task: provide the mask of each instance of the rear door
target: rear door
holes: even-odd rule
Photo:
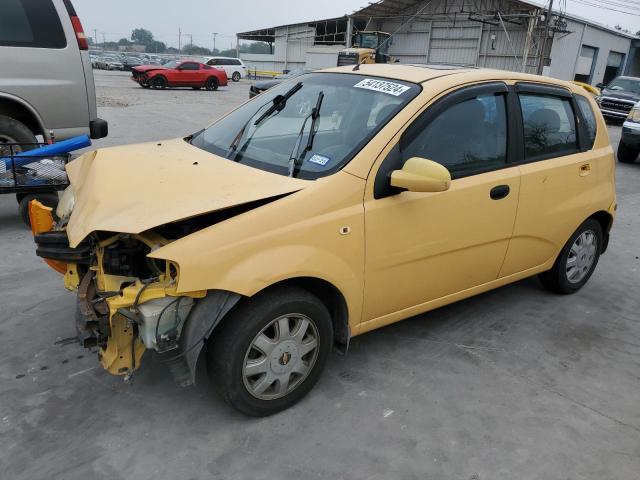
[[[523,130],[524,146],[521,168],[521,182],[519,203],[514,232],[500,276],[506,276],[532,269],[552,261],[577,227],[592,213],[598,159],[591,150],[594,133],[590,133],[571,92],[562,88],[530,83],[517,83],[516,88],[522,121],[514,122]]]
[[[0,95],[14,96],[25,101],[33,107],[42,119],[47,131],[53,130],[58,139],[89,132],[90,117],[95,118],[95,95],[90,59],[85,50],[87,66],[83,68],[83,61],[69,14],[62,0],[3,0],[0,17],[0,63],[2,71],[0,77]],[[91,82],[85,80],[85,69],[87,67]],[[88,95],[92,98],[93,112],[88,101]],[[91,92],[86,91],[90,83]]]

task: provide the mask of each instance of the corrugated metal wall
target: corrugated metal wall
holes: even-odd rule
[[[389,52],[403,63],[428,63],[437,64],[468,65],[518,71],[522,70],[528,23],[528,18],[517,18],[521,25],[517,25],[507,20],[502,24],[498,19],[492,18],[488,19],[493,25],[469,19],[469,12],[500,11],[507,15],[515,13],[527,13],[522,4],[508,0],[440,0],[433,2],[415,19],[403,25],[411,16],[373,21],[369,28],[374,28],[391,33],[397,32]],[[535,72],[537,54],[533,41],[526,62],[525,71]]]

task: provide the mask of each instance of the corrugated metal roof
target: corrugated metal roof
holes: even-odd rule
[[[350,16],[358,16],[395,15],[403,13],[410,15],[415,13],[415,7],[419,5],[424,5],[428,2],[425,0],[378,0],[359,10],[354,11]],[[635,35],[622,32],[592,20],[554,9],[554,14],[558,15],[562,14],[565,18],[573,20],[613,34],[627,38],[637,38]],[[510,0],[514,3],[518,3],[524,6],[532,7],[540,9],[545,9],[548,4],[547,0]]]

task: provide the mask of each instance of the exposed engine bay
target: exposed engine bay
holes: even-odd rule
[[[140,365],[142,355],[148,349],[163,354],[177,349],[187,319],[197,299],[206,297],[207,291],[177,293],[178,266],[171,262],[149,258],[149,253],[173,241],[265,203],[258,201],[172,223],[140,234],[115,234],[107,232],[94,232],[76,247],[71,249],[65,230],[55,230],[60,226],[43,217],[52,216],[49,208],[33,205],[34,217],[41,217],[41,223],[52,228],[35,234],[36,254],[65,276],[65,288],[77,292],[76,327],[79,341],[85,348],[98,350],[102,366],[112,374],[130,376]]]

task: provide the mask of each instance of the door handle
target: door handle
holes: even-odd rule
[[[590,163],[587,163],[580,166],[580,176],[582,177],[586,176],[590,174],[592,168]]]
[[[500,186],[493,187],[490,191],[490,195],[491,199],[496,200],[502,199],[509,195],[510,191],[510,187],[507,185],[498,185]]]

